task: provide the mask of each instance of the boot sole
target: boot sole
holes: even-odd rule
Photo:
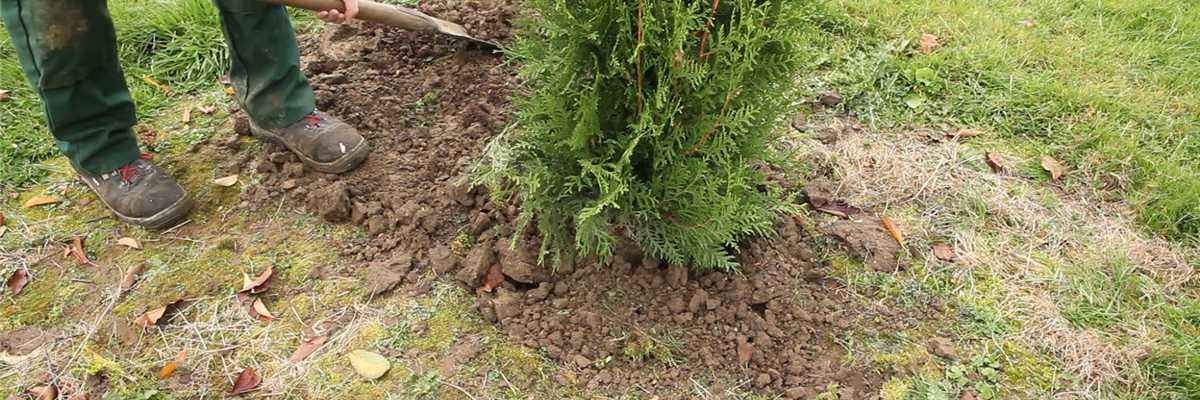
[[[318,171],[328,173],[342,173],[347,172],[355,168],[365,160],[369,153],[370,147],[367,140],[363,139],[358,145],[346,151],[342,157],[332,162],[325,163],[314,160],[303,154],[277,135],[271,132],[259,127],[250,120],[250,129],[253,136],[261,140],[279,144],[285,146],[300,158],[302,162]]]
[[[166,208],[151,216],[142,218],[127,216],[115,211],[102,197],[97,196],[107,208],[122,220],[134,225],[140,226],[148,230],[159,230],[171,227],[188,215],[194,206],[194,200],[185,190],[182,198]],[[91,186],[86,180],[81,178],[90,188]]]

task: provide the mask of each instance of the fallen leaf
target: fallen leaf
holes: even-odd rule
[[[67,255],[74,255],[81,263],[90,264],[90,260],[88,259],[84,245],[83,237],[77,235],[69,246],[64,250],[64,257]]]
[[[0,226],[2,226],[4,222],[4,214],[2,213],[0,213]]]
[[[493,264],[482,281],[482,289],[486,291],[490,292],[501,283],[504,281],[505,277],[499,264]]]
[[[18,356],[11,355],[6,351],[0,353],[0,362],[12,366],[17,365],[27,360],[40,356],[45,352],[44,347],[39,347],[34,350],[24,355]]]
[[[964,390],[959,400],[977,400],[980,398],[976,396],[975,397],[974,393],[968,390]]]
[[[266,290],[266,288],[261,286],[266,285],[273,276],[273,267],[269,266],[257,277],[253,279],[251,279],[248,274],[243,272],[243,286],[240,292],[260,293]],[[260,288],[260,290],[255,290]]]
[[[6,284],[14,297],[25,287],[29,280],[26,268],[22,267],[15,270],[6,281]]]
[[[238,182],[238,175],[234,174],[229,176],[213,180],[214,184],[219,186],[226,187],[232,186]]]
[[[1021,20],[1017,22],[1028,27],[1030,27],[1034,26],[1034,22],[1031,20]]]
[[[279,319],[271,314],[264,304],[261,299],[256,298],[252,306],[250,313],[253,316],[261,320],[266,321],[274,321]]]
[[[162,368],[159,373],[159,379],[164,380],[175,371],[179,363],[187,356],[187,351],[183,350],[177,357],[175,360],[165,365]]]
[[[952,139],[957,139],[963,137],[971,137],[985,135],[987,132],[971,128],[963,128],[953,134],[946,134],[945,137]]]
[[[186,123],[190,122],[191,118],[191,107],[189,107],[184,109],[183,114],[182,112],[181,122]]]
[[[10,98],[10,90],[0,90],[0,102],[8,101]]]
[[[48,386],[35,387],[29,390],[29,394],[36,396],[41,400],[57,400],[59,393],[58,385],[52,384]]]
[[[938,41],[938,37],[931,34],[922,34],[921,38],[919,42],[920,47],[923,53],[931,53],[933,48],[939,45]]]
[[[231,80],[229,75],[222,75],[218,80],[219,83],[229,85],[227,84],[231,84]]]
[[[803,226],[804,224],[804,220],[802,216],[798,215],[792,215],[791,218],[794,224],[799,226]]]
[[[164,92],[169,92],[170,88],[167,86],[158,82],[158,81],[153,78],[149,76],[144,76],[143,80],[157,87]]]
[[[231,87],[227,87],[225,90],[226,93],[231,95],[234,94],[234,89]]]
[[[896,223],[886,216],[880,214],[880,219],[885,227],[891,234],[899,244],[904,245],[903,233],[902,232]]]
[[[328,338],[327,336],[318,336],[301,343],[290,358],[290,362],[295,363],[302,361],[318,349],[324,344],[325,344]]]
[[[854,214],[861,213],[862,210],[848,205],[840,201],[838,202],[832,202],[816,208],[817,210],[823,212],[844,218],[846,218]]]
[[[984,155],[984,162],[996,173],[1002,173],[1004,168],[1002,160],[999,156],[994,153],[990,152],[986,152]]]
[[[146,328],[157,323],[165,314],[168,308],[180,302],[180,300],[176,300],[160,307],[147,312],[137,318],[133,322],[134,324]]]
[[[230,393],[231,396],[237,396],[247,392],[255,388],[261,383],[262,379],[261,375],[252,367],[248,367],[242,371],[236,379]]]
[[[1040,155],[1040,158],[1042,167],[1052,174],[1052,180],[1059,180],[1062,176],[1063,172],[1063,168],[1060,162],[1052,157],[1048,155]]]
[[[197,110],[205,114],[210,114],[214,111],[215,111],[216,106],[212,104],[207,104],[209,105],[198,106]]]
[[[738,344],[737,349],[737,357],[739,365],[746,365],[750,361],[752,357],[754,352],[754,347],[749,341],[745,341]]]
[[[124,237],[120,239],[119,238],[118,243],[125,246],[136,249],[143,249],[142,244],[139,239],[134,238],[130,237]]]
[[[374,380],[379,378],[385,374],[391,367],[390,362],[381,355],[371,352],[363,350],[354,350],[347,355],[355,371],[366,380]]]
[[[946,243],[942,242],[936,242],[931,245],[935,257],[941,260],[950,262],[954,261],[955,255],[950,245]]]
[[[144,272],[145,266],[143,262],[128,268],[125,274],[120,286],[122,290],[127,290],[131,288],[136,282],[137,277],[140,273]]]
[[[22,208],[26,208],[43,205],[57,203],[61,201],[59,198],[50,196],[37,196],[32,198],[25,202]]]

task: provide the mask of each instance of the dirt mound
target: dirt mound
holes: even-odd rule
[[[865,326],[882,331],[906,329],[902,321],[920,316],[892,315],[881,325],[861,316],[811,262],[812,253],[792,222],[779,223],[780,237],[745,245],[742,256],[743,273],[695,272],[647,258],[634,245],[622,244],[612,265],[584,262],[552,271],[538,265],[534,231],[514,232],[515,206],[492,203],[482,190],[463,186],[462,176],[490,139],[509,123],[508,99],[523,86],[501,56],[468,50],[448,38],[391,29],[341,27],[304,40],[306,69],[312,78],[319,107],[361,129],[375,150],[361,168],[338,176],[310,171],[282,147],[269,147],[261,159],[244,161],[262,173],[261,183],[243,191],[244,206],[277,206],[282,202],[332,221],[346,220],[366,226],[368,236],[347,245],[343,253],[370,282],[369,295],[378,296],[414,280],[416,271],[428,269],[460,279],[480,296],[473,309],[519,341],[580,372],[579,379],[558,376],[559,384],[622,392],[636,388],[669,397],[695,395],[693,379],[731,384],[748,390],[791,398],[812,398],[834,380],[840,383],[842,399],[872,395],[887,375],[842,367],[843,348],[832,339],[851,328]],[[482,39],[508,41],[509,3],[483,4],[467,2],[452,6],[423,4],[429,13],[456,19]],[[492,264],[499,264],[508,279],[491,293],[478,289]],[[509,246],[514,235],[521,237],[514,249]]]

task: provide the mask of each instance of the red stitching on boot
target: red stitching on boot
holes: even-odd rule
[[[121,167],[116,169],[114,172],[120,172],[122,177],[122,181],[128,181],[134,177],[138,173],[140,169],[138,167],[134,167],[132,162]],[[151,160],[153,156],[151,154],[143,153],[139,155],[139,158],[147,161]]]

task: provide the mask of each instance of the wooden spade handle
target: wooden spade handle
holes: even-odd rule
[[[358,0],[359,11],[355,18],[389,25],[412,30],[437,31],[439,27],[437,20],[418,11],[387,4],[383,4],[368,0]],[[339,10],[344,12],[344,3],[340,0],[261,0],[268,2],[296,8],[300,8],[315,11]]]

